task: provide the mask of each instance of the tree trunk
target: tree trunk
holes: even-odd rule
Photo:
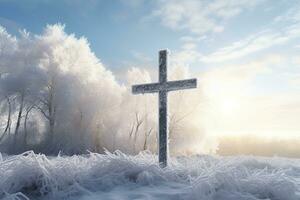
[[[148,139],[150,136],[153,129],[151,127],[148,132],[145,133],[145,138],[143,148],[143,150],[147,150],[148,143]]]
[[[56,119],[56,107],[54,101],[54,90],[55,92],[54,85],[54,79],[52,79],[51,82],[49,89],[48,109],[49,117],[49,143],[51,146],[54,145],[54,131]]]
[[[33,105],[31,106],[27,109],[24,121],[24,139],[23,143],[25,150],[27,146],[27,139],[28,135],[27,128],[27,122],[30,111],[32,110],[34,106]]]
[[[101,147],[100,142],[100,130],[101,132],[100,128],[100,124],[97,125],[97,130],[95,134],[95,142],[94,140],[95,144],[94,142],[95,148],[95,152],[99,153],[97,152],[99,152]]]
[[[19,131],[20,124],[22,116],[24,104],[24,92],[22,92],[21,95],[21,100],[19,109],[17,121],[15,129],[14,138],[14,145],[18,144],[17,143],[17,138]]]
[[[8,114],[7,123],[5,129],[0,138],[0,142],[1,142],[7,133],[7,131],[10,135],[11,118],[11,105],[10,98],[8,97],[6,97],[8,105]]]
[[[80,139],[79,143],[79,147],[80,151],[83,151],[85,146],[85,143],[83,131],[83,113],[84,112],[80,111],[80,115],[79,130],[78,129],[79,137],[79,141]]]
[[[49,130],[49,142],[52,146],[53,145],[54,139],[54,134],[55,120],[54,118],[50,118],[49,123],[49,127],[50,125]]]

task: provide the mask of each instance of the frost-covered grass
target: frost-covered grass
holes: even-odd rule
[[[260,199],[283,200],[300,200],[300,160],[296,159],[249,157],[220,157],[206,156],[178,157],[171,160],[169,167],[162,169],[157,165],[156,156],[148,153],[142,153],[136,156],[128,156],[120,152],[101,154],[92,153],[82,156],[64,157],[60,156],[51,158],[30,152],[15,156],[4,156],[0,158],[0,199],[82,199],[86,200],[95,199],[178,199],[187,199],[192,200],[197,199],[210,200],[214,199],[223,200],[253,200]]]

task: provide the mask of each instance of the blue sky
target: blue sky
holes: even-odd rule
[[[295,119],[300,113],[300,0],[170,0],[72,0],[30,0],[24,1],[10,0],[0,0],[0,25],[6,28],[9,33],[18,34],[18,30],[24,29],[35,34],[40,34],[47,24],[65,23],[65,30],[68,34],[73,33],[78,37],[83,36],[87,38],[93,51],[106,67],[117,73],[132,66],[156,70],[158,49],[169,48],[172,53],[172,61],[174,65],[188,66],[192,73],[203,76],[199,83],[204,84],[209,94],[217,102],[222,98],[221,106],[230,107],[229,111],[233,112],[233,107],[237,107],[240,113],[221,127],[223,128],[232,123],[231,131],[241,116],[255,116],[256,109],[260,109],[262,118],[257,118],[256,125],[241,123],[240,127],[256,127],[260,130],[275,123],[282,123],[282,129],[300,130],[299,126]],[[228,113],[224,113],[224,121],[228,119]],[[265,127],[260,124],[261,119],[265,120]],[[217,90],[218,96],[214,96]],[[274,115],[278,116],[275,120]]]
[[[0,24],[10,32],[15,33],[20,29],[25,29],[30,32],[41,33],[46,24],[62,23],[66,25],[66,32],[86,37],[90,43],[93,50],[106,66],[113,68],[120,68],[130,64],[147,62],[156,63],[157,49],[168,48],[173,52],[182,52],[184,46],[192,44],[199,55],[209,56],[223,47],[228,47],[233,43],[247,38],[267,29],[272,29],[277,32],[294,22],[273,22],[277,17],[285,15],[291,10],[299,7],[299,1],[293,0],[289,1],[283,0],[225,1],[215,1],[189,0],[185,1],[171,0],[156,0],[152,1],[138,0],[115,0],[111,1],[99,0],[64,0],[60,1],[38,0],[19,1],[15,0],[0,0]],[[196,62],[190,61],[189,64],[200,70],[210,65],[196,58]],[[276,46],[267,51],[282,51],[281,47]],[[288,52],[289,45],[284,52]]]

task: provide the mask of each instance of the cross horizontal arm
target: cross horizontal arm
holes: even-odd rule
[[[185,80],[173,81],[169,81],[165,83],[153,83],[147,84],[133,85],[132,88],[132,93],[135,94],[153,93],[158,92],[163,90],[167,91],[171,91],[187,89],[196,88],[197,86],[197,79],[187,79]]]
[[[133,85],[132,88],[132,92],[133,94],[137,94],[152,93],[159,92],[160,88],[160,83],[149,83],[151,84],[147,84]]]
[[[184,80],[172,81],[168,81],[166,84],[167,91],[173,91],[178,90],[189,89],[196,88],[197,86],[197,79],[186,79]]]

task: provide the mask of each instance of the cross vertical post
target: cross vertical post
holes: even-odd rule
[[[166,88],[159,91],[159,148],[158,146],[159,154],[159,162],[162,168],[167,166],[167,161],[169,152],[168,151],[168,107],[167,100],[168,102],[167,96],[167,92]],[[159,82],[163,85],[167,83],[167,75],[168,55],[168,51],[164,50],[159,52]]]

